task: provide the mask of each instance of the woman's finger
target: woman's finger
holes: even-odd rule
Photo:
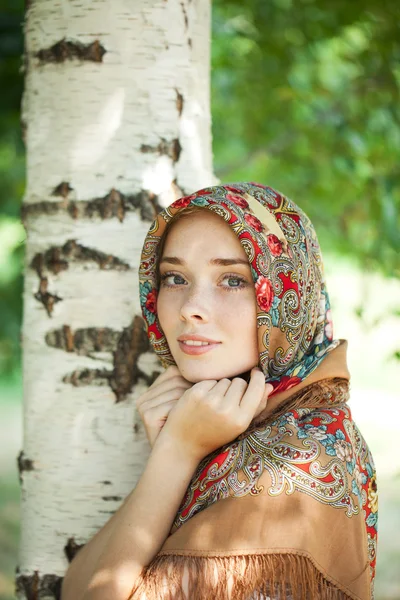
[[[232,383],[230,379],[224,378],[217,382],[215,386],[214,385],[210,391],[210,395],[214,398],[217,398],[222,399],[225,395],[229,389]]]
[[[240,403],[240,407],[244,412],[244,413],[252,419],[265,393],[265,377],[261,370],[257,369],[252,369],[250,379],[247,389],[243,395]]]
[[[180,387],[187,389],[193,385],[179,375],[176,375],[172,377],[162,381],[157,385],[153,385],[143,394],[137,399],[136,404],[138,408],[144,403],[169,391],[172,389]]]
[[[158,420],[166,420],[169,414],[172,409],[176,404],[178,400],[176,399],[165,403],[162,406],[152,407],[146,412],[147,419],[149,423],[154,422]]]
[[[226,392],[225,397],[226,401],[230,403],[231,405],[236,407],[240,405],[243,396],[248,386],[247,382],[238,377],[233,379],[229,388]]]
[[[186,386],[181,384],[181,385],[176,386],[171,389],[162,391],[161,393],[156,396],[153,396],[143,400],[140,404],[137,405],[138,411],[140,408],[140,412],[144,412],[150,408],[156,407],[162,405],[167,402],[173,399],[178,400],[190,386]]]
[[[155,397],[177,387],[185,387],[186,389],[192,386],[193,384],[187,381],[180,376],[175,376],[162,382],[157,386],[150,388],[145,394],[147,398]]]

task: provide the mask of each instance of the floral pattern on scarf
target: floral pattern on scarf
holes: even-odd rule
[[[314,384],[317,399],[321,389],[325,395],[322,407],[293,409],[262,425],[239,441],[235,441],[209,455],[202,460],[192,478],[175,519],[172,530],[175,531],[196,514],[220,500],[232,497],[240,498],[249,494],[255,496],[265,492],[260,480],[265,470],[269,473],[271,484],[267,491],[270,496],[300,492],[307,494],[315,500],[330,507],[343,510],[348,518],[363,511],[368,542],[368,554],[372,582],[375,575],[378,507],[375,466],[369,448],[352,418],[347,402],[349,396],[347,383],[327,384]]]

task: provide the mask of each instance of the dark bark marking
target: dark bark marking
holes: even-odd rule
[[[22,592],[28,600],[38,600],[39,582],[39,575],[38,571],[35,571],[34,574],[29,576],[25,575],[17,575],[16,580],[16,586],[15,593]]]
[[[33,258],[31,262],[30,267],[35,270],[39,278],[45,278],[46,271],[52,272],[54,274],[59,274],[60,272],[68,269],[68,262],[62,258],[62,247],[52,247],[44,253],[37,253]]]
[[[104,480],[106,481],[99,482],[105,485],[111,485],[112,482],[108,480]]]
[[[188,44],[190,49],[192,49],[192,39],[190,38],[188,38]]]
[[[48,48],[39,50],[35,55],[42,64],[51,63],[61,63],[68,60],[77,59],[81,61],[102,62],[103,57],[106,52],[105,48],[96,40],[88,45],[77,41],[69,41],[64,38]]]
[[[64,325],[62,329],[59,329],[48,332],[45,338],[46,343],[51,347],[61,349],[67,352],[74,352],[79,355],[86,356],[91,356],[96,352],[113,352],[117,346],[118,340],[121,334],[117,331],[109,328],[88,328],[78,329],[73,333],[69,325]]]
[[[107,219],[117,217],[121,222],[127,212],[131,212],[138,211],[143,221],[153,221],[162,208],[158,201],[158,197],[154,194],[146,190],[142,190],[136,194],[129,195],[125,195],[113,189],[106,196],[88,201],[70,201],[66,198],[60,202],[52,202],[46,201],[35,203],[28,203],[23,205],[21,211],[21,219],[26,227],[27,219],[31,219],[44,215],[50,217],[66,213],[73,219],[98,217],[102,219]]]
[[[16,580],[16,595],[23,597],[27,600],[39,600],[45,597],[52,597],[56,600],[59,600],[61,596],[61,588],[63,577],[57,576],[58,575],[46,574],[40,577],[38,571],[34,571],[33,575],[17,575]]]
[[[185,6],[183,2],[181,2],[181,5],[184,17],[185,28],[188,29],[188,16],[186,11]]]
[[[121,193],[114,189],[112,189],[110,193],[106,199],[103,203],[102,208],[102,218],[105,219],[116,216],[121,223],[124,219],[125,215],[125,211],[123,197]]]
[[[176,89],[175,89],[177,97],[176,104],[179,116],[181,116],[183,109],[184,100],[183,99],[183,95]]]
[[[121,270],[125,271],[130,269],[129,265],[116,257],[79,244],[74,240],[68,240],[62,247],[51,247],[46,252],[36,254],[31,262],[31,268],[35,270],[39,278],[39,289],[34,295],[35,299],[43,304],[49,317],[52,315],[54,304],[62,300],[59,296],[52,294],[48,291],[48,284],[47,271],[57,275],[62,271],[67,270],[70,262],[78,262],[82,263],[93,262],[97,263],[102,270]]]
[[[73,332],[69,326],[65,325],[60,329],[54,330],[47,333],[45,340],[49,346],[78,354],[96,358],[95,352],[111,352],[113,356],[113,370],[101,369],[78,369],[64,376],[62,381],[77,387],[91,385],[101,386],[108,385],[115,394],[116,402],[122,401],[141,377],[149,386],[160,373],[156,372],[148,376],[138,368],[137,362],[140,355],[150,350],[150,345],[146,334],[142,317],[135,316],[131,325],[126,328],[121,332],[106,328],[93,328],[79,329]]]
[[[70,564],[72,562],[72,560],[79,551],[85,544],[78,544],[76,543],[74,538],[69,538],[64,548],[64,552]]]
[[[178,162],[179,160],[182,148],[180,144],[179,139],[175,139],[173,142],[173,157],[172,157],[174,162]]]
[[[130,269],[128,264],[116,257],[82,245],[77,243],[76,240],[69,240],[62,246],[49,248],[46,252],[37,254],[33,257],[30,267],[34,269],[41,278],[45,277],[47,271],[57,275],[61,272],[69,268],[69,263],[74,262],[85,263],[92,262],[97,263],[102,270],[121,270],[125,271]]]
[[[140,355],[149,350],[149,341],[145,332],[143,319],[139,316],[135,316],[131,325],[123,330],[114,353],[114,368],[112,376],[110,380],[110,388],[115,392],[117,402],[122,401],[131,390],[133,386],[140,377],[148,377],[137,367],[137,361]]]
[[[102,370],[98,369],[85,369],[81,370],[76,370],[69,374],[63,377],[63,382],[68,383],[76,387],[81,387],[91,385],[98,386],[102,386],[109,385],[109,381],[111,377],[112,372],[105,369]]]
[[[54,196],[60,196],[66,199],[71,191],[73,191],[73,189],[69,184],[68,182],[62,182],[57,186],[55,187],[51,195]]]
[[[74,338],[72,332],[71,327],[67,325],[63,325],[63,329],[65,344],[65,348],[67,352],[73,352],[74,350]]]
[[[120,496],[102,496],[102,499],[105,501],[121,501],[122,499],[122,497]]]
[[[139,423],[134,423],[133,429],[135,434],[139,433],[140,429]]]
[[[140,149],[142,153],[157,153],[160,155],[167,155],[175,162],[179,161],[180,154],[182,149],[178,138],[168,141],[162,138],[158,146],[152,146],[143,144]]]
[[[33,460],[26,458],[23,450],[21,450],[17,458],[17,465],[19,476],[19,480],[21,484],[22,482],[22,475],[24,471],[30,471],[34,470],[34,465]]]
[[[34,294],[34,298],[43,304],[49,317],[51,317],[52,311],[53,313],[54,304],[62,300],[62,298],[56,295],[51,294],[48,290],[48,279],[45,277],[40,277],[39,287],[37,292]]]

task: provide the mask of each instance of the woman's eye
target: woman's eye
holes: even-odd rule
[[[178,274],[170,273],[165,273],[165,274],[161,276],[161,280],[162,284],[169,286],[183,285],[185,282],[184,278]]]
[[[227,276],[224,280],[227,284],[228,285],[224,287],[228,287],[232,289],[244,287],[245,283],[246,285],[246,280],[241,277],[237,276]]]

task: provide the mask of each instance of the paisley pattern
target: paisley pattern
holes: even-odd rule
[[[271,421],[266,422],[244,437],[214,452],[202,461],[192,479],[175,519],[172,530],[175,531],[196,514],[221,499],[251,495],[258,495],[265,491],[260,479],[266,470],[269,475],[270,486],[266,490],[271,497],[298,492],[307,494],[315,500],[336,509],[343,510],[348,518],[363,511],[368,542],[368,552],[372,581],[375,575],[377,527],[377,493],[375,467],[371,454],[366,443],[352,419],[350,410],[346,402],[348,398],[348,384],[344,379],[342,384],[331,385],[329,404],[319,408],[299,408],[288,411]],[[318,396],[326,385],[313,384]]]
[[[168,224],[176,214],[190,206],[199,206],[217,213],[229,224],[243,246],[251,266],[257,301],[257,319],[260,365],[268,382],[273,383],[275,393],[294,386],[310,374],[339,342],[333,339],[329,299],[324,276],[321,252],[314,228],[305,213],[288,198],[271,188],[253,183],[241,183],[207,188],[180,199],[161,212],[151,226],[144,243],[139,274],[141,307],[148,331],[148,336],[164,366],[175,364],[155,311],[155,301],[157,289],[157,276],[156,267],[160,242]]]

